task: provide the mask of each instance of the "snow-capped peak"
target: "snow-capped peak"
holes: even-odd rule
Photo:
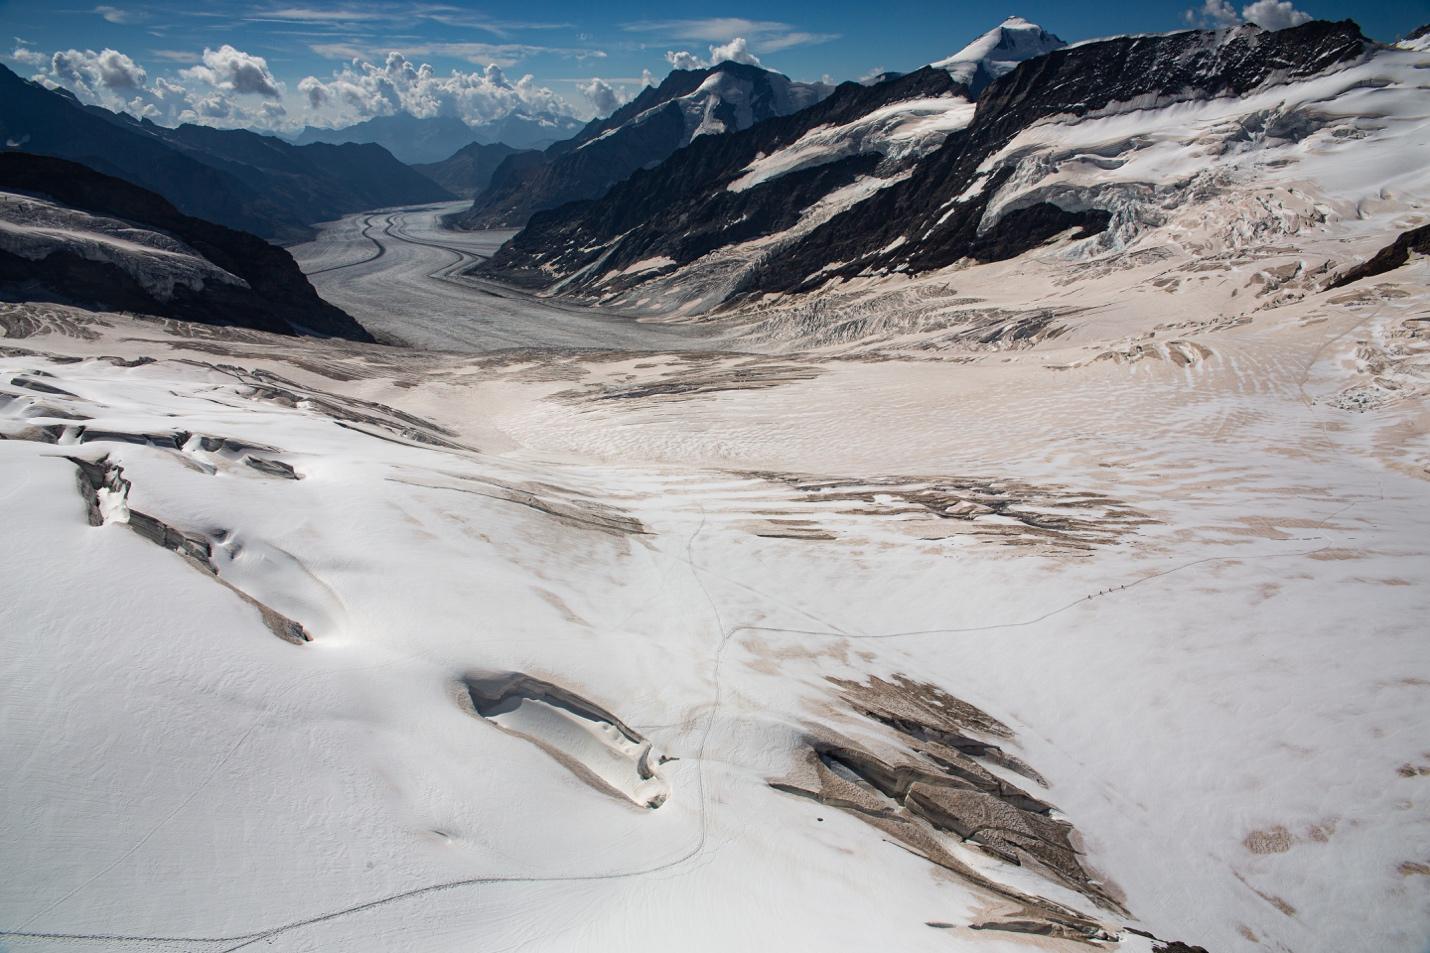
[[[984,34],[953,55],[930,65],[948,70],[955,79],[968,85],[975,95],[992,80],[1009,72],[1022,62],[1062,48],[1067,45],[1064,41],[1024,18],[1012,15],[998,26]]]

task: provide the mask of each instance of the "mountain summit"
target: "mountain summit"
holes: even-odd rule
[[[947,70],[957,81],[969,86],[970,94],[975,96],[993,80],[1010,72],[1020,63],[1068,46],[1065,42],[1036,24],[1013,15],[956,53],[930,65]]]
[[[493,174],[490,188],[479,197],[460,224],[472,228],[521,226],[534,214],[572,201],[597,198],[639,169],[653,167],[698,137],[744,130],[765,119],[792,114],[825,98],[833,89],[826,84],[794,82],[784,75],[755,66],[727,61],[699,70],[674,70],[656,87],[646,87],[639,96],[604,119],[595,119],[572,138],[548,147],[539,163],[514,156]]]

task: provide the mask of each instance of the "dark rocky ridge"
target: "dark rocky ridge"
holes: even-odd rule
[[[638,171],[599,200],[576,203],[538,215],[481,270],[510,281],[541,286],[552,279],[540,266],[552,266],[560,273],[575,272],[605,254],[604,269],[619,269],[660,254],[684,265],[717,248],[788,229],[810,203],[861,175],[873,173],[882,160],[878,154],[854,156],[782,176],[775,181],[738,193],[725,189],[759,154],[775,152],[818,126],[846,124],[886,105],[910,99],[952,95],[962,90],[944,70],[927,67],[871,85],[844,82],[824,101],[790,115],[766,120],[740,132],[698,139],[653,169]],[[590,246],[603,246],[620,236],[614,248],[587,250]]]
[[[488,187],[497,168],[511,155],[538,156],[536,151],[515,149],[503,143],[487,144],[472,142],[440,161],[413,165],[413,169],[456,196],[471,199]]]
[[[187,214],[280,241],[299,241],[312,237],[311,224],[376,207],[451,199],[450,194],[374,145],[298,146],[251,132],[186,125],[173,129],[81,103],[67,92],[45,89],[0,66],[0,138],[11,148],[75,161],[157,192]]]
[[[1316,21],[1273,33],[1248,25],[1228,31],[1190,31],[1162,36],[1123,37],[1053,52],[1026,62],[990,84],[979,98],[973,122],[916,165],[909,177],[832,218],[777,255],[767,257],[745,276],[726,300],[810,290],[828,281],[899,270],[917,274],[962,260],[991,261],[1015,257],[1072,228],[1082,237],[1105,229],[1110,215],[1097,208],[1066,209],[1044,201],[1008,211],[990,229],[979,231],[988,203],[1014,169],[1010,165],[994,171],[978,194],[954,205],[979,178],[979,167],[1030,124],[1055,115],[1083,116],[1126,100],[1168,102],[1241,95],[1269,83],[1309,76],[1362,59],[1373,47],[1353,21]],[[663,254],[683,264],[704,253],[778,228],[823,194],[868,170],[847,159],[734,194],[723,191],[739,157],[754,158],[752,144],[782,141],[769,121],[720,142],[696,143],[655,169],[636,175],[599,201],[567,206],[536,218],[484,269],[505,279],[549,286],[590,264],[607,250],[581,251],[623,235],[602,265],[602,271]],[[829,107],[837,97],[782,122],[812,128],[816,109]],[[715,151],[732,150],[724,163]]]
[[[351,125],[334,129],[306,126],[292,141],[300,146],[316,143],[374,143],[382,146],[403,162],[411,164],[427,164],[441,162],[470,143],[503,144],[516,149],[542,148],[577,131],[583,125],[573,118],[546,113],[533,114],[517,111],[494,121],[473,126],[456,116],[417,117],[404,112],[386,116],[379,116]]]
[[[409,164],[438,162],[474,140],[472,129],[456,116],[420,118],[404,114],[380,116],[345,127],[330,129],[307,126],[292,140],[295,145],[304,146],[313,144],[374,143],[380,145],[401,161]]]
[[[702,70],[673,70],[658,87],[646,87],[639,96],[604,119],[595,119],[571,138],[548,147],[539,161],[531,157],[514,157],[499,167],[486,192],[478,196],[471,210],[455,221],[464,228],[518,227],[525,224],[533,214],[574,201],[597,198],[636,171],[659,163],[687,144],[687,118],[678,100],[699,90],[710,78],[720,75],[751,85],[750,109],[755,123],[786,113],[789,88],[794,86],[786,77],[754,66],[726,62]],[[736,109],[730,102],[723,102],[713,112],[730,130],[736,126]]]
[[[184,243],[218,267],[246,281],[249,287],[208,281],[200,291],[178,286],[169,300],[161,300],[116,265],[58,250],[37,261],[0,251],[0,293],[13,299],[58,301],[115,311],[128,311],[213,325],[235,326],[282,334],[309,334],[369,342],[374,339],[348,314],[321,299],[287,252],[251,234],[183,215],[161,196],[76,163],[45,156],[8,152],[0,154],[0,190],[37,195],[88,213],[124,220],[144,229],[163,232]]]
[[[1398,238],[1365,262],[1348,270],[1331,281],[1327,287],[1333,289],[1388,272],[1407,264],[1411,252],[1430,256],[1430,224],[1403,232]]]

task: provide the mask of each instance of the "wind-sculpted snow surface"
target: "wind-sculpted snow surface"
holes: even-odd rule
[[[1017,348],[945,340],[939,352],[886,356],[518,350],[473,355],[293,338],[31,304],[0,306],[0,515],[12,541],[0,559],[6,666],[0,674],[0,851],[24,875],[0,881],[0,943],[16,953],[101,950],[684,949],[1259,950],[1317,953],[1414,947],[1428,923],[1411,897],[1424,867],[1425,695],[1430,669],[1421,632],[1429,606],[1426,261],[1413,255],[1400,267],[1331,291],[1321,278],[1258,272],[1274,306],[1241,318],[1207,317],[1139,274],[1126,275],[1173,303],[1135,325],[1130,311],[1061,312]]]

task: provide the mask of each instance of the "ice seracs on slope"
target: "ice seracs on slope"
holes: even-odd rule
[[[1153,233],[1175,213],[1238,220],[1212,210],[1270,177],[1310,176],[1328,195],[1343,191],[1342,173],[1365,174],[1359,195],[1379,187],[1378,166],[1408,154],[1414,123],[1355,119],[1370,94],[1396,115],[1414,116],[1422,91],[1413,51],[1378,48],[1351,23],[1316,22],[1276,33],[1254,27],[1106,40],[1051,52],[1024,62],[986,87],[973,109],[954,87],[939,88],[920,73],[836,95],[835,101],[765,128],[766,123],[731,139],[727,151],[691,148],[592,203],[543,216],[502,250],[486,270],[567,295],[575,293],[636,310],[676,298],[688,313],[778,307],[779,296],[967,264],[1015,258],[1054,238],[1071,235],[1084,257],[1124,250],[1140,229]],[[654,258],[672,263],[634,275],[626,268]],[[1053,155],[1059,138],[1084,144]],[[1313,158],[1321,153],[1345,155],[1330,166]],[[750,156],[735,168],[725,164],[742,150]]]

